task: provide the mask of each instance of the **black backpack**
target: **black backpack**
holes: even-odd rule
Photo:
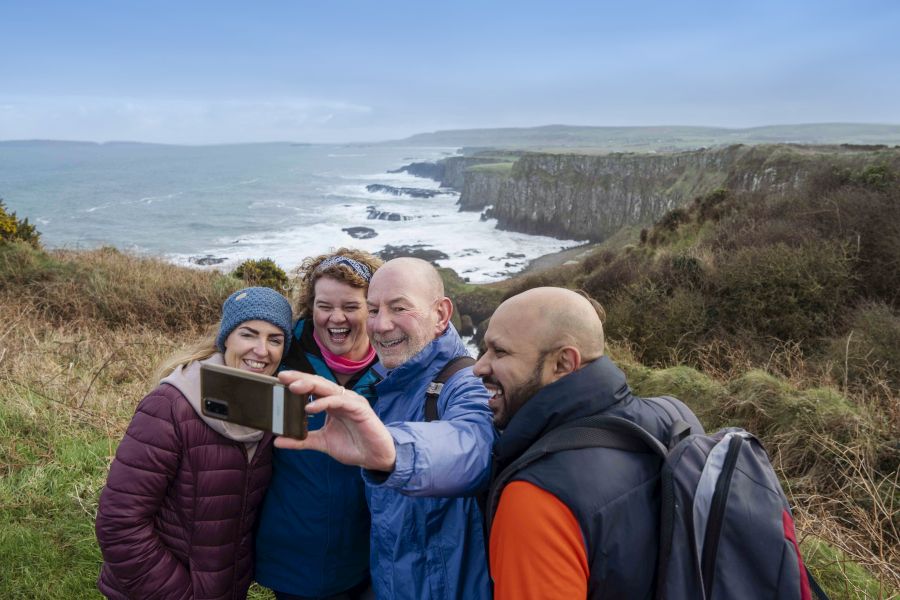
[[[656,576],[656,598],[660,600],[709,600],[779,598],[828,600],[826,596],[803,564],[788,503],[765,451],[756,437],[740,428],[727,428],[712,434],[691,434],[689,424],[680,420],[674,423],[669,447],[632,421],[618,417],[597,415],[576,421],[547,433],[501,473],[492,483],[489,495],[487,515],[489,530],[503,489],[521,469],[547,455],[564,450],[597,447],[656,454],[664,459],[660,475],[661,505],[658,565]]]

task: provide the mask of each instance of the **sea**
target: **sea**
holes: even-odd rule
[[[178,146],[128,143],[28,142],[0,142],[0,195],[9,210],[36,225],[45,248],[87,249],[108,246],[193,267],[228,271],[247,258],[270,258],[289,272],[305,259],[346,245],[374,252],[389,246],[415,245],[445,253],[448,258],[436,260],[439,265],[452,268],[473,283],[497,281],[523,270],[534,258],[575,246],[582,242],[497,230],[495,219],[484,219],[479,212],[459,212],[457,192],[440,188],[436,181],[393,171],[412,162],[437,160],[456,154],[458,149],[368,145],[308,145],[284,143],[207,146]],[[369,184],[437,191],[431,198],[366,189]],[[370,227],[376,235],[367,239],[352,238],[345,228]],[[371,218],[390,215],[394,220]]]

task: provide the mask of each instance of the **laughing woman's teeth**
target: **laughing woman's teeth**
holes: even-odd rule
[[[265,367],[265,363],[264,362],[254,361],[249,359],[245,359],[244,362],[250,367],[254,369],[261,369]]]
[[[328,329],[329,333],[332,338],[338,340],[342,340],[346,338],[349,334],[350,330],[349,328],[336,328],[332,329]]]

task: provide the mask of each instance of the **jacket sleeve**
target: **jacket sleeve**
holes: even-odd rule
[[[406,422],[389,424],[387,427],[393,437],[397,453],[394,471],[387,477],[371,471],[363,470],[363,476],[367,484],[390,487],[408,495],[445,497],[473,495],[485,489],[489,483],[492,449],[497,434],[493,426],[492,412],[488,406],[489,395],[480,380],[472,374],[471,368],[466,368],[453,376],[445,385],[439,400],[440,420],[431,422]]]
[[[503,490],[490,534],[490,570],[494,585],[494,600],[564,600],[587,597],[589,574],[586,551],[581,530],[575,517],[566,505],[554,495],[528,482],[514,481]]]
[[[171,400],[157,391],[142,399],[118,449],[110,470],[106,486],[101,493],[96,523],[96,533],[106,566],[130,598],[192,598],[191,578],[188,568],[162,543],[154,526],[154,519],[178,470],[182,452],[182,445],[174,420]]]

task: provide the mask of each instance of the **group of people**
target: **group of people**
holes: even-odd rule
[[[676,416],[696,424],[690,409],[675,400],[675,418],[658,404],[633,396],[621,371],[605,356],[602,323],[595,303],[581,294],[561,288],[537,288],[509,298],[494,312],[484,338],[484,351],[473,367],[449,369],[468,350],[450,322],[454,309],[437,271],[428,262],[405,257],[383,263],[367,253],[345,248],[305,261],[300,270],[295,323],[288,299],[272,289],[255,287],[234,292],[224,303],[220,325],[208,341],[163,366],[159,386],[141,401],[118,449],[100,499],[96,528],[104,560],[98,586],[108,598],[245,598],[252,579],[273,590],[279,600],[308,599],[647,598],[653,593],[657,541],[659,458],[654,455],[590,448],[560,452],[522,469],[501,492],[490,530],[486,530],[483,498],[493,476],[521,456],[544,434],[586,416],[601,414],[631,419],[664,441]],[[199,370],[204,361],[276,376],[296,394],[309,394],[307,439],[279,437],[204,416],[200,408]],[[436,414],[427,414],[427,397],[436,397]]]

